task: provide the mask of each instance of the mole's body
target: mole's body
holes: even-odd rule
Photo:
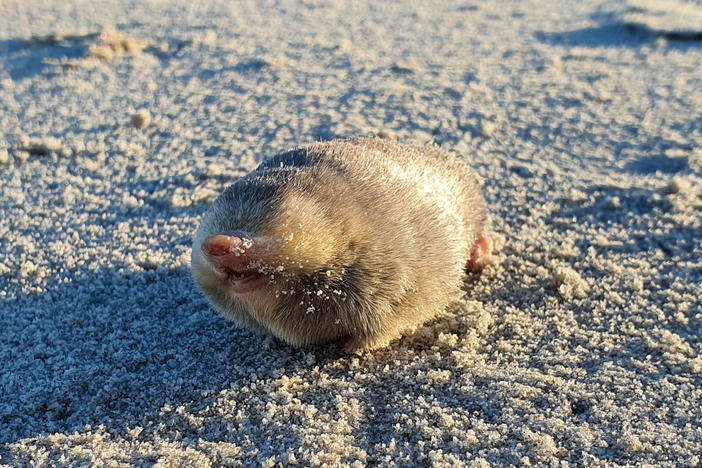
[[[460,158],[437,147],[416,147],[383,140],[361,138],[312,144],[269,158],[254,171],[230,186],[206,213],[195,239],[192,257],[192,274],[204,294],[223,315],[252,330],[271,333],[293,345],[305,345],[343,339],[349,351],[382,347],[405,331],[434,317],[460,295],[465,268],[478,269],[490,252],[487,211],[476,176]]]

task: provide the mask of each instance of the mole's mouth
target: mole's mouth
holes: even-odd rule
[[[234,292],[242,294],[254,291],[263,287],[267,282],[267,277],[256,271],[249,270],[245,271],[236,271],[228,269],[225,269],[225,273]]]

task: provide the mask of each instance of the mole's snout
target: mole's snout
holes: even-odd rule
[[[234,292],[239,293],[246,293],[259,288],[265,284],[265,277],[256,270],[256,266],[260,259],[260,252],[256,252],[256,241],[252,234],[242,231],[233,231],[207,237],[202,243],[201,248],[211,265],[227,276]]]
[[[217,268],[238,271],[243,271],[249,269],[249,264],[255,259],[253,255],[252,249],[255,245],[254,237],[250,234],[242,231],[234,231],[230,232],[213,235],[206,238],[202,243],[201,248],[210,263]]]

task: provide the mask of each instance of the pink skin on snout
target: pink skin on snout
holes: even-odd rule
[[[201,248],[207,259],[214,268],[227,276],[233,292],[240,294],[248,293],[260,289],[268,283],[268,277],[261,274],[255,269],[250,268],[251,263],[261,259],[260,252],[255,239],[251,234],[241,231],[234,231],[226,233],[218,234],[207,237],[202,243]]]

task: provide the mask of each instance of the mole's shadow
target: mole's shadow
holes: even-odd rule
[[[245,399],[237,390],[251,383],[274,380],[281,375],[307,374],[313,365],[323,366],[336,362],[345,363],[338,372],[348,376],[350,359],[343,356],[338,346],[330,345],[293,349],[282,342],[245,332],[212,311],[194,285],[187,269],[183,267],[124,273],[115,269],[85,270],[71,283],[50,288],[47,292],[0,303],[0,390],[3,396],[0,406],[0,456],[11,462],[25,459],[10,445],[23,439],[57,433],[70,434],[101,426],[117,437],[124,437],[127,429],[138,427],[153,430],[163,421],[170,429],[186,433],[199,430],[165,409],[183,407],[188,414],[206,413],[223,390],[229,391],[224,398]],[[245,445],[253,443],[266,450],[280,450],[280,430],[273,428],[261,432],[253,442],[215,417],[215,423],[207,422],[208,438],[234,441]],[[408,336],[389,348],[375,353],[368,359],[382,368],[387,360],[401,356],[411,359],[416,353],[404,354],[403,349],[430,347],[425,338]],[[305,394],[311,401],[335,404],[334,395],[321,386]],[[254,408],[247,409],[248,424],[263,426],[264,413]],[[295,447],[302,445],[297,435],[285,431],[284,446]],[[363,423],[363,436],[385,438],[373,432],[372,425]],[[390,415],[397,411],[390,406],[379,410],[379,415]],[[462,324],[458,334],[466,333],[471,321]],[[383,392],[382,388],[374,386],[376,392]],[[438,320],[426,325],[442,324]],[[439,394],[452,391],[448,387]]]
[[[270,355],[278,356],[277,368],[283,366],[293,352],[284,345],[241,330],[212,311],[194,286],[186,268],[160,269],[127,274],[109,269],[85,272],[83,278],[40,294],[0,303],[0,392],[2,396],[0,407],[0,444],[11,443],[26,437],[57,432],[70,433],[83,429],[85,425],[104,425],[109,430],[118,431],[153,421],[165,404],[177,406],[207,404],[201,392],[243,385],[252,379],[264,377],[269,370],[260,362],[271,362]]]

